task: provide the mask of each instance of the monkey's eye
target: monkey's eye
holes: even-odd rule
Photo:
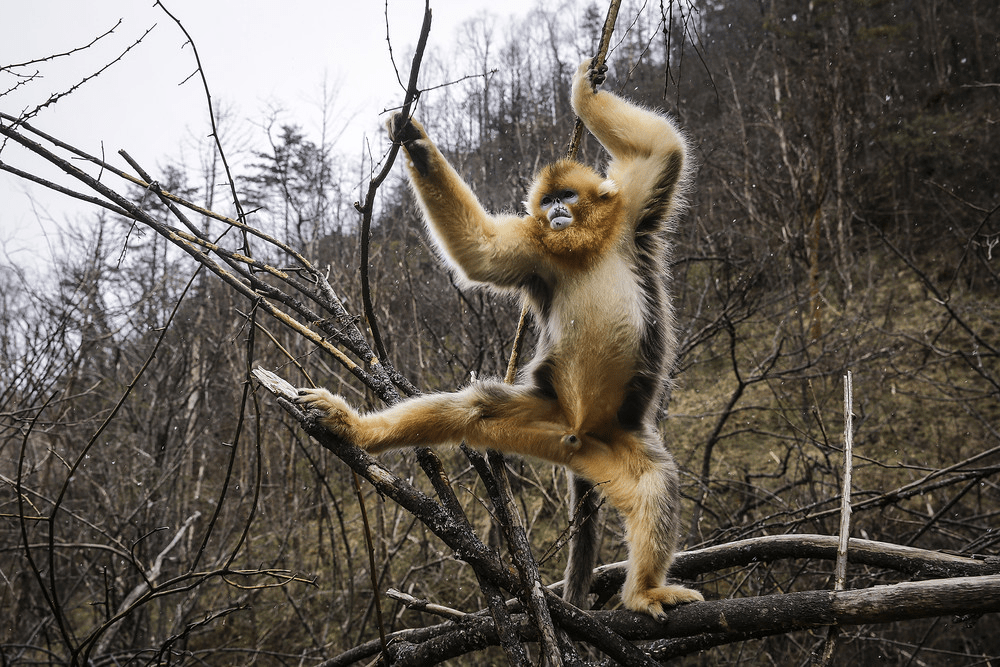
[[[543,195],[539,203],[543,209],[547,209],[556,203],[571,204],[575,204],[578,200],[578,194],[575,190],[567,189],[555,193]]]

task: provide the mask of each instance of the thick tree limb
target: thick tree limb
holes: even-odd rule
[[[859,590],[837,591],[809,591],[694,603],[671,610],[666,624],[644,615],[626,611],[579,612],[592,617],[592,621],[632,641],[662,639],[649,648],[651,656],[660,661],[722,644],[832,625],[844,626],[901,621],[938,616],[954,615],[966,618],[1000,611],[1000,574],[902,583]],[[413,641],[415,631],[404,631],[406,638],[394,656],[405,664],[432,664],[462,654],[458,649],[464,645],[469,653],[495,644],[496,635],[492,627],[477,623],[448,623],[424,629],[418,644]],[[351,650],[352,660],[333,659],[327,665],[345,665],[373,654],[377,649],[377,642],[357,648]],[[534,639],[536,630],[531,623],[518,624],[526,642]]]
[[[987,613],[1000,612],[1000,574],[903,583],[858,590],[797,592],[738,599],[709,601],[687,605],[671,610],[667,624],[660,624],[650,618],[637,616],[630,618],[618,612],[594,612],[599,620],[629,639],[674,638],[713,635],[714,642],[699,648],[742,640],[750,636],[758,637],[832,625],[853,625],[890,622],[949,615],[972,617]],[[671,657],[660,654],[656,658]]]
[[[749,599],[703,603],[716,608],[697,610],[699,614],[685,617],[670,629],[679,635],[685,630],[701,630],[701,634],[669,639],[656,643],[650,652],[659,660],[665,660],[723,644],[833,624],[841,626],[891,622],[950,615],[965,619],[975,618],[981,614],[1000,611],[1000,575],[969,577],[905,583],[851,591],[816,591],[775,595]],[[714,620],[723,622],[704,627],[698,625],[713,613],[718,614]],[[761,616],[748,620],[746,613]],[[689,608],[680,611],[682,617]],[[673,614],[669,623],[676,622]],[[720,603],[739,603],[731,606]]]
[[[671,569],[672,577],[689,580],[706,573],[745,566],[759,562],[770,562],[786,559],[808,559],[836,560],[838,546],[838,536],[807,535],[778,535],[748,539],[691,551],[678,552]],[[898,572],[917,579],[991,575],[1000,573],[1000,558],[995,556],[983,557],[970,557],[920,549],[882,542],[851,538],[848,547],[848,563],[874,567]],[[614,593],[624,581],[626,563],[622,561],[601,566],[595,570],[594,589],[600,594],[609,595]]]

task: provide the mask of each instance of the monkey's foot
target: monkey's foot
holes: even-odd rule
[[[697,591],[678,585],[665,585],[636,592],[631,597],[623,595],[623,602],[626,607],[634,611],[646,613],[659,620],[666,620],[666,613],[665,608],[687,603],[704,600],[702,594]]]
[[[358,418],[356,411],[348,405],[342,397],[335,395],[323,388],[300,388],[295,402],[306,410],[314,413],[319,423],[342,439],[352,441]]]

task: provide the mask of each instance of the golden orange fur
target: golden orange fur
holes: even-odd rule
[[[658,436],[656,418],[676,347],[672,307],[666,287],[668,238],[684,178],[685,144],[668,118],[593,87],[589,63],[582,64],[574,78],[572,99],[575,111],[612,157],[605,176],[575,161],[563,160],[541,170],[527,198],[528,215],[493,215],[484,208],[416,121],[396,116],[389,122],[390,131],[406,150],[411,181],[431,235],[443,258],[463,282],[521,294],[531,307],[539,330],[538,350],[516,385],[486,379],[457,392],[418,396],[381,411],[362,415],[325,389],[301,389],[299,403],[320,412],[322,423],[337,435],[373,453],[401,447],[460,443],[544,459],[564,466],[599,489],[624,518],[630,563],[621,599],[628,608],[660,616],[666,606],[703,599],[698,592],[665,582],[677,543],[679,491],[676,464]],[[567,598],[579,603],[587,591],[594,553],[591,546],[581,548],[590,567],[568,566]]]

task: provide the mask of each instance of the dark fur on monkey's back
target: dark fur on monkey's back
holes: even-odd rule
[[[640,346],[640,358],[644,361],[643,366],[630,381],[626,397],[618,413],[619,422],[626,428],[637,428],[648,420],[654,420],[662,400],[667,377],[673,366],[676,346],[673,325],[674,316],[667,285],[669,271],[670,247],[665,241],[665,235],[672,231],[672,203],[684,175],[683,157],[677,153],[668,157],[667,167],[662,173],[636,226],[635,238],[636,256],[636,272],[647,303],[646,325],[643,331]]]

